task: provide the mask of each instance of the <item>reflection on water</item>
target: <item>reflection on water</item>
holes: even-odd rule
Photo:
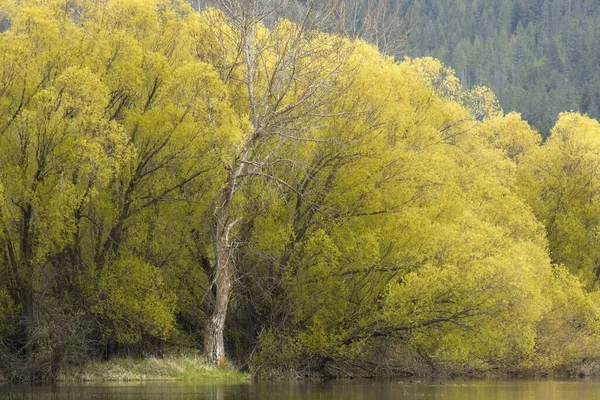
[[[272,399],[295,400],[355,400],[378,399],[427,399],[440,398],[449,400],[470,399],[501,400],[564,399],[575,400],[600,399],[600,381],[587,380],[557,381],[542,380],[538,381],[451,381],[431,383],[424,382],[412,383],[372,381],[342,381],[318,383],[254,383],[214,385],[180,382],[148,383],[125,383],[45,386],[0,386],[0,399],[12,400],[23,399],[31,400],[46,399],[58,400],[77,399],[117,400],[130,399],[146,400],[173,399],[216,400]]]

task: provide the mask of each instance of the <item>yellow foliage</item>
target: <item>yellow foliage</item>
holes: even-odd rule
[[[163,281],[161,272],[157,268],[137,259],[131,257],[115,261],[98,272],[97,302],[92,306],[91,311],[97,316],[110,322],[111,332],[119,343],[135,343],[142,339],[144,334],[148,334],[162,338],[167,338],[174,330],[174,318],[175,298],[174,294],[166,289]]]
[[[441,61],[431,57],[423,57],[412,60],[407,58],[405,62],[413,64],[425,78],[435,91],[441,95],[455,101],[460,101],[462,94],[462,88],[459,80],[456,76],[454,70],[444,65]]]
[[[462,102],[476,119],[481,121],[489,118],[502,116],[503,112],[501,108],[498,100],[494,92],[489,88],[481,86],[475,86],[466,92],[463,96]]]
[[[534,368],[544,367],[548,369],[573,365],[587,358],[594,358],[600,349],[599,335],[600,323],[600,309],[597,290],[590,293],[586,292],[581,282],[565,268],[561,266],[554,266],[552,279],[546,290],[545,294],[551,304],[548,311],[538,325],[538,339],[536,345],[536,353],[524,364]]]
[[[519,168],[519,181],[520,191],[538,218],[545,225],[552,259],[555,263],[564,264],[567,268],[581,277],[588,286],[596,280],[598,262],[600,258],[598,243],[598,234],[600,205],[597,188],[600,184],[599,164],[600,150],[600,123],[575,113],[563,113],[560,117],[550,137],[544,145],[528,154],[521,162]]]
[[[535,151],[541,143],[541,136],[522,119],[519,113],[510,113],[505,116],[490,118],[484,121],[480,129],[483,136],[493,147],[502,149],[509,158],[515,162],[519,162],[521,158],[530,152]]]

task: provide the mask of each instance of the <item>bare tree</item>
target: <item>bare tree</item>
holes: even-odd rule
[[[361,39],[377,46],[383,54],[397,56],[409,51],[411,34],[414,26],[412,15],[411,1],[407,0],[325,0],[318,2],[311,0],[253,0],[239,3],[256,4],[264,11],[263,21],[267,26],[271,26],[282,18],[295,22],[303,20],[309,8],[313,16],[320,14],[321,18],[317,18],[315,28],[326,32],[339,34],[354,39]],[[239,7],[234,6],[232,0],[189,0],[198,11],[208,7],[223,8],[230,12],[235,10],[240,11]]]
[[[337,0],[336,9],[338,17],[335,31],[349,37],[362,39],[377,46],[384,55],[399,55],[405,52],[409,46],[409,40],[412,27],[410,15],[410,1],[406,0]]]
[[[232,237],[236,226],[242,219],[234,207],[235,196],[252,180],[257,179],[293,190],[293,185],[271,167],[278,162],[294,163],[294,160],[281,160],[280,151],[288,142],[314,140],[310,136],[310,127],[329,117],[327,109],[344,90],[341,78],[352,46],[344,39],[323,35],[318,28],[326,26],[336,18],[335,9],[315,0],[308,1],[302,9],[302,14],[295,25],[273,25],[270,31],[264,30],[264,24],[280,10],[281,4],[276,2],[264,5],[258,0],[221,0],[219,6],[228,18],[228,29],[214,32],[226,45],[219,49],[211,49],[210,58],[223,61],[219,66],[223,82],[243,83],[245,90],[245,109],[239,112],[249,115],[251,126],[228,168],[225,182],[215,201],[213,241],[215,260],[212,270],[215,298],[213,312],[206,326],[204,336],[204,352],[209,363],[222,366],[225,358],[223,334],[234,274]],[[210,26],[219,27],[218,22]]]

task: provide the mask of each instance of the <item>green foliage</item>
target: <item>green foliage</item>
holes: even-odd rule
[[[101,362],[93,363],[83,366],[70,367],[61,373],[59,380],[65,382],[94,382],[103,381],[107,382],[118,381],[156,381],[179,380],[218,383],[242,382],[248,379],[247,375],[230,368],[222,369],[208,366],[199,354],[169,354],[162,358],[149,357],[145,359],[119,358],[113,359],[107,362]]]
[[[101,318],[108,321],[111,328],[106,334],[115,335],[118,343],[138,343],[146,333],[160,338],[167,338],[174,328],[174,312],[176,297],[167,290],[162,279],[160,270],[144,262],[134,258],[125,258],[110,264],[100,271],[96,290],[97,302],[91,308],[92,313]]]
[[[0,339],[5,333],[10,331],[15,322],[15,318],[17,315],[17,308],[15,304],[8,294],[5,289],[0,289]]]
[[[303,346],[294,340],[288,335],[281,335],[281,333],[270,330],[265,330],[259,333],[257,338],[259,345],[258,350],[250,359],[252,367],[251,373],[255,376],[263,378],[279,377],[288,374],[293,374],[297,366],[297,359],[307,352],[305,352]]]

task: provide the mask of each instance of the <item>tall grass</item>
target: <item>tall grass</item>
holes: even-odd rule
[[[116,358],[105,362],[91,363],[85,366],[71,367],[62,371],[59,377],[59,381],[137,381],[160,380],[190,380],[225,381],[240,381],[249,379],[248,375],[229,368],[224,369],[208,366],[201,356],[189,355],[169,355],[162,358],[151,357],[139,359],[133,358]]]

